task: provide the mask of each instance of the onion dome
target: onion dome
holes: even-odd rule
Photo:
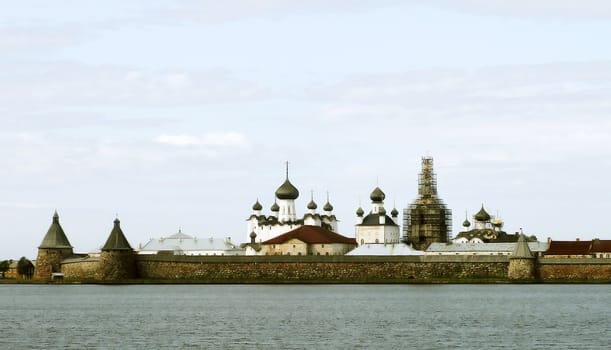
[[[465,220],[462,224],[463,227],[470,227],[471,225],[471,224],[468,219],[465,219]]]
[[[502,227],[503,225],[503,221],[499,218],[497,218],[492,221],[492,226],[495,227]]]
[[[374,202],[381,202],[385,199],[385,195],[383,191],[378,187],[376,187],[372,192],[370,196],[370,199]]]
[[[278,199],[289,200],[294,200],[298,198],[299,194],[299,192],[295,186],[293,186],[287,176],[287,178],[283,184],[276,190],[275,194]]]
[[[358,217],[362,217],[364,214],[364,210],[360,207],[359,207],[356,212],[356,214]]]
[[[379,210],[379,214],[383,216],[383,215],[387,215],[385,214],[387,213],[385,208],[383,207],[382,206]]]
[[[313,199],[308,203],[307,208],[308,209],[313,210],[317,209],[317,205],[314,201]]]
[[[392,212],[391,210],[391,216],[393,217],[397,217],[399,213],[397,209],[396,208],[393,208]]]
[[[253,205],[252,209],[255,211],[259,211],[263,209],[263,208],[259,201],[257,200],[255,204]]]
[[[274,202],[274,203],[271,207],[271,211],[274,212],[279,212],[280,209],[278,204],[276,203],[278,202]]]
[[[475,220],[482,222],[486,222],[490,221],[491,218],[489,214],[487,213],[482,204],[482,206],[479,212],[474,216]]]
[[[254,231],[250,233],[250,238],[253,239],[257,237],[255,236],[257,236],[255,232]]]
[[[333,211],[334,208],[329,202],[328,200],[327,203],[324,205],[323,210],[326,211]]]

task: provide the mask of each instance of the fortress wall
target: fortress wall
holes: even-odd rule
[[[197,257],[175,256],[138,256],[137,265],[141,277],[146,279],[187,280],[216,283],[352,283],[376,282],[394,283],[412,280],[449,279],[505,279],[508,271],[508,261],[506,257],[475,257],[469,256],[445,257],[364,257],[340,256],[320,257],[316,256],[290,257],[273,256],[265,257]]]
[[[538,278],[544,281],[563,280],[577,280],[611,281],[611,259],[607,258],[603,259],[590,258],[584,259],[565,259],[539,258],[536,269]]]
[[[62,262],[61,269],[62,274],[63,272],[65,280],[96,280],[100,278],[100,262],[98,259],[90,258],[78,260],[72,261],[66,261]]]

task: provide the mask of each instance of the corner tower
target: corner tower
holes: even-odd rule
[[[41,280],[51,280],[53,273],[61,273],[61,261],[70,256],[73,255],[73,249],[59,222],[59,216],[56,210],[53,216],[52,223],[42,242],[38,248],[38,252],[35,269],[34,278]]]
[[[437,242],[448,242],[451,231],[451,225],[452,217],[451,212],[437,195],[437,186],[436,175],[433,170],[433,157],[422,157],[422,171],[419,175],[418,197],[409,207],[404,209],[403,239],[406,243],[411,244],[416,248],[422,250],[427,248],[430,243]]]
[[[100,257],[100,277],[104,280],[117,280],[135,278],[137,274],[136,271],[135,258],[133,250],[122,231],[120,225],[119,218],[115,219],[113,228],[103,248]]]

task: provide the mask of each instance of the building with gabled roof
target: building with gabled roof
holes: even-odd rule
[[[202,256],[215,256],[238,255],[244,255],[244,250],[232,243],[230,238],[200,238],[183,233],[180,228],[177,233],[169,236],[156,239],[151,239],[145,244],[140,244],[137,253],[140,255],[165,254],[179,255]]]
[[[591,253],[593,257],[600,258],[611,258],[611,240],[610,240],[593,239],[592,242]]]
[[[579,240],[573,241],[561,241],[549,240],[549,249],[545,253],[545,257],[564,258],[588,258],[592,257],[591,249],[592,247],[592,241],[583,241]]]
[[[248,255],[307,255],[343,255],[356,247],[356,240],[331,231],[325,228],[316,226],[305,225],[258,244],[252,244],[248,245]]]

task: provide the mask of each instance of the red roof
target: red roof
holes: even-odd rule
[[[593,240],[592,241],[592,247],[591,249],[592,253],[607,253],[611,252],[611,240],[605,240],[595,239]]]
[[[318,226],[313,226],[305,225],[261,243],[264,244],[282,244],[294,238],[309,244],[324,244],[339,243],[352,244],[356,245],[357,243],[355,238],[349,238],[323,228]]]
[[[548,249],[545,253],[545,255],[590,255],[592,242],[590,241],[551,241]]]

